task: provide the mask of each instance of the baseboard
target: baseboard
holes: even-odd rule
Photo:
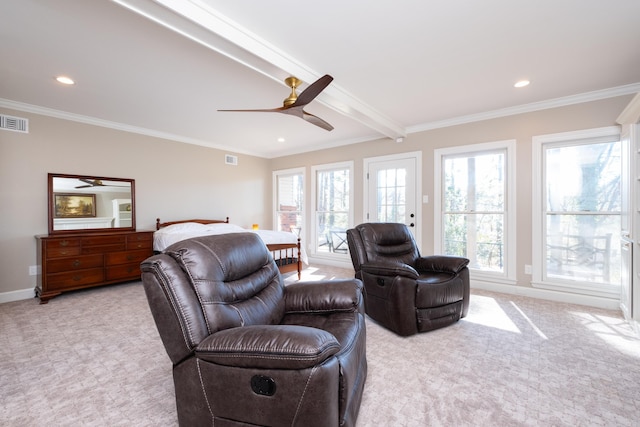
[[[309,261],[310,265],[316,264],[325,265],[342,268],[349,269],[353,269],[353,266],[351,260],[344,261],[319,257],[315,257],[309,256]]]
[[[35,291],[33,287],[21,290],[0,293],[0,303],[3,303],[34,298],[35,296]]]
[[[534,298],[566,303],[576,304],[611,310],[620,310],[620,300],[594,296],[560,292],[543,289],[509,285],[500,284],[488,282],[471,280],[470,284],[472,288],[498,292],[507,294],[520,295]]]

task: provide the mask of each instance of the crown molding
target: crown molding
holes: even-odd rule
[[[640,91],[636,95],[627,106],[620,115],[616,121],[621,125],[628,124],[633,124],[640,123]]]
[[[0,107],[9,109],[51,117],[76,122],[96,126],[143,135],[162,139],[207,147],[225,151],[229,151],[231,147],[207,141],[198,139],[131,125],[100,119],[94,117],[77,114],[40,106],[14,101],[8,99],[0,98]],[[267,157],[263,154],[257,153],[253,151],[239,150],[234,147],[233,151],[239,154],[244,154],[259,157]]]
[[[475,114],[464,116],[407,127],[407,132],[411,134],[424,131],[481,121],[493,119],[520,114],[548,109],[589,102],[610,98],[632,94],[640,92],[640,83],[632,84],[575,95],[558,98],[501,109]]]

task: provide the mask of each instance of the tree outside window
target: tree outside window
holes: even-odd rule
[[[506,209],[505,204],[506,193],[505,172],[506,165],[505,161],[506,149],[497,151],[481,152],[443,156],[443,225],[444,253],[448,255],[462,256],[470,259],[470,268],[487,271],[504,272],[505,228]]]
[[[619,286],[621,262],[619,248],[621,201],[621,161],[620,142],[586,142],[578,144],[547,144],[544,151],[545,161],[544,177],[545,205],[545,278],[553,280],[585,281]]]
[[[350,180],[350,169],[341,169],[321,170],[317,171],[316,178],[316,240],[317,244],[316,248],[317,252],[334,253],[346,253],[346,231],[349,226]]]

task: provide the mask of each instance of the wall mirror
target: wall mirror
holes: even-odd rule
[[[135,181],[130,179],[101,177],[48,173],[48,186],[49,234],[57,234],[79,232],[132,231],[136,230],[135,215]]]

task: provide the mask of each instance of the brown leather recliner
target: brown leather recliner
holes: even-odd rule
[[[365,324],[361,281],[354,279],[294,283],[285,287],[277,267],[261,239],[253,232],[192,238],[172,245],[164,253],[150,257],[141,264],[143,284],[154,319],[166,350],[172,363],[178,416],[180,426],[353,426],[356,422],[367,372]]]
[[[470,291],[469,282],[468,259],[450,256],[421,256],[411,232],[405,224],[389,223],[363,223],[347,231],[347,236],[350,253],[355,271],[355,277],[363,281],[365,290],[365,310],[370,317],[385,327],[402,336],[406,336],[439,328],[453,323],[466,316],[468,311]]]

